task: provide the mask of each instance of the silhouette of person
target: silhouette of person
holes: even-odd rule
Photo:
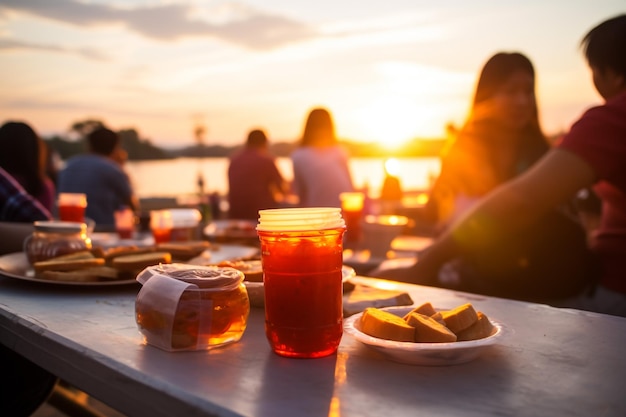
[[[269,153],[269,143],[265,131],[256,129],[249,132],[246,142],[244,147],[231,156],[228,171],[229,191],[228,195],[229,209],[229,219],[243,219],[258,220],[258,210],[278,207],[283,194],[287,192],[288,187],[276,165],[274,157]]]
[[[52,210],[55,198],[55,185],[46,173],[47,165],[47,146],[30,125],[23,122],[8,121],[0,129],[0,167],[4,168],[27,192],[34,197],[48,210]]]
[[[85,193],[87,197],[87,207],[85,211],[85,216],[94,220],[96,224],[96,230],[115,230],[114,212],[125,206],[137,211],[139,205],[128,176],[122,169],[119,158],[121,145],[119,135],[111,130],[104,127],[98,127],[87,136],[89,153],[69,158],[64,169],[59,172],[58,185],[58,191],[62,193]]]
[[[596,89],[604,100],[604,104],[590,108],[572,125],[569,132],[531,169],[490,193],[435,241],[420,257],[419,262],[406,270],[387,270],[383,276],[428,284],[436,283],[439,270],[444,263],[453,258],[472,251],[482,251],[506,241],[560,204],[571,199],[579,190],[592,186],[603,204],[601,223],[597,231],[592,237],[591,248],[596,255],[600,266],[594,291],[586,291],[559,303],[560,305],[622,316],[626,316],[626,163],[626,75],[626,15],[622,14],[604,21],[589,31],[581,41]],[[561,274],[566,280],[571,278],[567,270],[548,278],[557,281]],[[569,258],[573,264],[578,254],[570,253]],[[510,277],[501,277],[505,283]]]
[[[440,174],[437,178],[429,194],[429,199],[424,209],[418,213],[417,220],[436,225],[436,231],[442,229],[497,186],[522,173],[548,151],[549,145],[540,127],[535,90],[535,72],[531,61],[519,52],[499,52],[489,58],[481,69],[469,114],[465,123],[443,154]]]
[[[299,198],[299,206],[304,207],[341,207],[339,195],[343,192],[355,191],[348,163],[349,159],[348,153],[338,142],[332,117],[329,111],[324,108],[315,108],[309,112],[304,128],[299,147],[291,155],[294,177],[293,184],[294,190]]]

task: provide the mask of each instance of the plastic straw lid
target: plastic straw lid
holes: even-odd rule
[[[345,227],[345,222],[341,215],[341,208],[314,207],[316,208],[293,208],[277,209],[259,210],[259,222],[257,226],[257,231],[304,231],[332,229]]]

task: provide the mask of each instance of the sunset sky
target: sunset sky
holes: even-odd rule
[[[314,106],[324,106],[333,113],[338,135],[347,139],[396,143],[416,137],[443,137],[446,122],[463,123],[478,71],[487,58],[497,51],[521,51],[531,58],[538,74],[538,97],[543,127],[548,135],[566,129],[585,108],[600,102],[579,47],[581,37],[597,23],[626,11],[624,0],[430,1],[410,0],[256,0],[224,1],[194,0],[0,0],[0,121],[20,119],[28,122],[43,136],[66,133],[73,122],[93,117],[105,121],[112,129],[136,128],[141,136],[160,146],[185,146],[194,142],[194,125],[206,125],[206,143],[236,144],[242,142],[251,128],[264,128],[273,141],[294,140],[299,137],[307,112]]]

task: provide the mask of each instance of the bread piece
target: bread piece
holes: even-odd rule
[[[386,311],[371,307],[365,309],[360,320],[360,328],[362,332],[374,337],[389,340],[407,342],[414,342],[415,328],[409,325],[400,317]]]
[[[209,241],[197,240],[195,241],[167,242],[158,244],[156,248],[159,251],[171,253],[172,257],[179,259],[186,260],[198,255],[210,247]]]
[[[345,294],[343,298],[343,309],[344,317],[348,317],[354,314],[361,312],[370,307],[380,308],[394,306],[412,305],[413,301],[407,292],[390,290],[385,290],[358,284],[353,290]]]
[[[102,280],[100,279],[113,280],[118,279],[118,271],[113,268],[105,266],[98,266],[96,267],[86,268],[78,270],[66,271],[43,271],[37,275],[39,278],[56,281],[79,282],[94,282]]]
[[[64,259],[58,259],[54,258],[46,261],[35,262],[33,266],[36,273],[46,271],[70,271],[88,268],[90,267],[101,266],[105,264],[104,259],[92,257],[91,258],[79,259],[72,259],[68,260]]]
[[[262,264],[260,260],[234,260],[236,261],[229,260],[225,260],[216,265],[219,267],[230,267],[238,270],[244,273],[245,280],[251,282],[263,282],[263,275]]]
[[[490,336],[493,332],[495,328],[486,315],[479,311],[477,315],[478,318],[476,322],[466,329],[462,331],[457,334],[457,341],[464,341],[481,339]]]
[[[448,328],[456,334],[466,329],[476,322],[478,318],[476,311],[471,303],[467,303],[450,310],[442,311],[440,312]]]
[[[420,305],[409,312],[403,317],[406,321],[411,313],[416,313],[424,315],[429,317],[437,313],[437,312],[429,301]]]
[[[441,313],[442,312],[436,312],[436,313],[430,316],[430,318],[431,318],[443,325],[446,326],[446,324]]]
[[[136,254],[113,257],[112,264],[113,267],[120,271],[139,271],[149,266],[156,265],[162,263],[172,263],[172,255],[168,252],[147,252],[149,253]]]
[[[411,312],[406,320],[407,324],[415,328],[414,342],[435,343],[455,342],[457,340],[457,336],[445,326],[428,316],[419,313]]]
[[[50,261],[65,261],[72,260],[87,259],[91,259],[97,257],[89,250],[80,250],[82,251],[75,252],[54,257],[46,260]]]
[[[113,259],[119,256],[134,255],[146,253],[155,251],[155,247],[151,246],[140,247],[133,245],[123,246],[112,247],[106,250],[103,255],[107,263],[111,264]]]

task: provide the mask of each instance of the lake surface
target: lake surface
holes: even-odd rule
[[[130,176],[136,192],[139,197],[177,197],[197,194],[198,190],[197,180],[200,175],[204,178],[204,190],[208,193],[217,192],[223,195],[228,193],[227,171],[228,167],[228,158],[178,158],[169,160],[143,161],[129,161],[125,167]],[[397,175],[400,179],[404,190],[423,190],[429,187],[433,178],[439,174],[441,161],[437,158],[397,158]],[[350,163],[350,168],[356,188],[368,186],[372,197],[378,197],[384,178],[384,166],[385,158],[351,158]],[[293,177],[292,165],[290,158],[277,158],[277,164],[285,179],[291,181]]]

